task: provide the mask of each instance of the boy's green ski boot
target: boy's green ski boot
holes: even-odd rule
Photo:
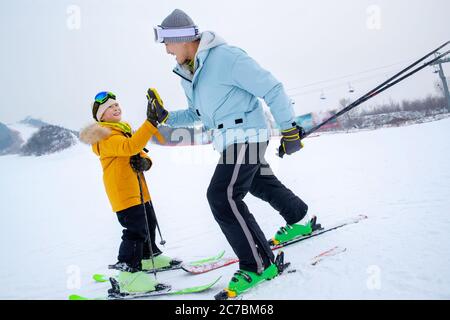
[[[161,254],[157,256],[152,257],[154,258],[152,259],[144,259],[141,261],[142,265],[142,270],[147,271],[151,271],[153,270],[160,271],[173,269],[181,267],[182,262],[181,260],[173,259],[167,256]]]
[[[302,236],[310,235],[313,231],[317,229],[318,226],[316,222],[317,219],[315,215],[311,219],[307,216],[298,223],[284,226],[279,229],[273,238],[268,241],[271,246],[285,243]],[[306,220],[306,223],[302,222]]]
[[[139,293],[143,293],[161,290],[160,286],[154,278],[154,277],[147,273],[141,271],[137,272],[132,272],[120,271],[120,272],[116,279],[110,277],[110,281],[113,288],[108,291],[109,296],[123,296],[131,294]]]
[[[276,261],[268,267],[260,274],[253,272],[242,270],[238,270],[234,275],[229,283],[228,287],[218,293],[215,297],[216,300],[224,300],[230,298],[234,298],[254,287],[260,283],[274,278],[283,272],[283,271],[290,263],[284,264],[284,252],[279,252],[276,258]]]

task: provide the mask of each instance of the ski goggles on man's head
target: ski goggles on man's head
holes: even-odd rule
[[[104,103],[110,98],[115,100],[116,98],[115,94],[112,93],[112,92],[102,91],[104,92],[99,92],[95,97],[95,102],[100,103],[98,104],[102,104]]]
[[[180,28],[176,28],[164,29],[160,26],[159,26],[154,27],[155,42],[160,43],[164,43],[166,38],[170,38],[189,37],[198,36],[199,34],[198,26]]]

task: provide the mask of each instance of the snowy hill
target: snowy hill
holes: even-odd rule
[[[4,124],[0,122],[0,152],[3,152],[10,147],[13,143],[13,138],[11,130],[5,125]]]
[[[18,154],[28,156],[34,155],[37,156],[54,153],[74,146],[78,141],[78,132],[73,131],[59,126],[49,124],[39,119],[35,119],[30,117],[27,117],[19,122],[1,126],[0,122],[0,154]]]
[[[311,215],[315,214],[324,226],[361,213],[368,215],[369,219],[287,248],[284,253],[297,271],[263,284],[246,295],[244,299],[419,299],[450,299],[450,160],[450,119],[423,124],[347,134],[324,135],[306,140],[304,149],[293,156],[278,160],[274,154],[279,139],[272,140],[267,153],[268,161],[280,179],[309,205]],[[0,267],[0,299],[65,299],[72,293],[94,296],[105,294],[109,284],[96,284],[90,279],[93,273],[104,272],[107,264],[115,262],[121,234],[121,229],[105,195],[100,164],[88,146],[79,144],[62,152],[37,158],[12,155],[0,157],[1,220],[0,229],[0,246],[4,259]],[[210,145],[174,148],[148,145],[154,166],[146,175],[163,235],[167,243],[164,249],[166,254],[189,260],[215,254],[224,249],[233,255],[211,213],[206,198],[206,190],[219,156]],[[190,276],[179,270],[158,274],[158,279],[178,286],[202,284],[222,274],[222,279],[213,290],[197,295],[175,296],[170,299],[209,299],[227,284],[237,266],[233,265],[204,275]],[[267,204],[248,195],[245,200],[268,238],[283,224],[281,217]],[[345,252],[313,266],[307,263],[313,256],[336,245],[347,248]]]
[[[78,139],[77,135],[73,132],[67,129],[63,128],[59,126],[49,125],[45,125],[40,128],[27,142],[21,149],[21,154],[26,156],[33,155],[39,156],[47,154],[51,154],[71,147],[76,144]]]
[[[31,127],[40,128],[44,126],[49,125],[49,123],[45,122],[40,119],[36,119],[31,117],[30,115],[19,122],[20,124],[24,124],[29,126]]]
[[[12,129],[6,125],[0,122],[0,155],[18,153],[22,144],[23,144],[23,140],[20,134],[17,130]]]
[[[20,122],[16,123],[10,124],[6,124],[9,129],[14,131],[17,132],[20,137],[21,142],[21,146],[27,142],[39,129],[39,127],[32,126],[28,124]]]

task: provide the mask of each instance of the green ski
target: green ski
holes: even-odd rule
[[[172,289],[170,285],[158,285],[159,290],[149,292],[141,293],[127,293],[111,294],[107,296],[94,298],[90,298],[74,294],[69,296],[69,300],[124,300],[144,298],[148,298],[157,296],[172,295],[178,295],[198,293],[203,292],[209,289],[215,285],[221,278],[221,276],[212,282],[204,285],[184,288],[180,289]]]
[[[221,251],[218,255],[213,256],[198,260],[185,263],[178,264],[172,268],[156,269],[155,271],[158,272],[173,270],[183,269],[184,271],[189,272],[196,274],[196,272],[189,271],[193,268],[197,267],[208,266],[216,262],[221,261],[226,251]],[[104,282],[108,282],[111,275],[103,274],[94,274],[92,277],[94,281],[102,283]],[[153,269],[151,270],[145,270],[146,273],[153,273],[154,271]],[[111,277],[115,277],[114,275]]]

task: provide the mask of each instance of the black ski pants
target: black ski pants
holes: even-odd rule
[[[278,180],[265,160],[264,156],[268,142],[262,143],[242,143],[230,145],[222,154],[207,191],[207,196],[210,207],[215,218],[229,243],[240,261],[240,269],[260,273],[273,262],[274,256],[264,234],[243,200],[248,192],[255,196],[267,202],[290,224],[298,222],[306,215],[308,207],[304,202]]]
[[[142,205],[136,205],[116,213],[120,223],[124,228],[122,236],[122,241],[119,248],[118,261],[127,263],[131,267],[141,269],[141,260],[150,258],[151,254],[150,254],[148,234],[146,227],[147,222],[145,221],[144,209]],[[161,253],[155,242],[156,218],[153,206],[151,202],[147,202],[145,205],[151,244],[153,252],[155,256]]]

